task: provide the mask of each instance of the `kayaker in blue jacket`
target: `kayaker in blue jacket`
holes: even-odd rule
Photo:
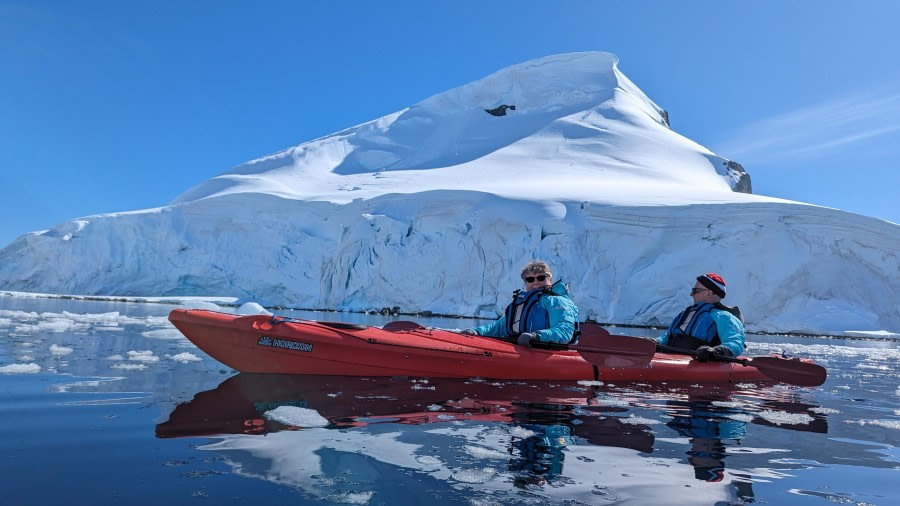
[[[507,307],[504,315],[498,320],[490,324],[464,330],[465,334],[504,338],[515,337],[519,345],[530,347],[533,342],[569,343],[573,338],[578,325],[578,309],[569,296],[567,286],[560,281],[553,283],[551,270],[546,262],[536,260],[527,264],[520,273],[525,285],[524,290],[516,290],[513,295],[513,300]]]
[[[726,306],[721,303],[726,294],[726,284],[723,278],[715,273],[708,273],[697,277],[693,288],[690,292],[694,302],[674,319],[665,334],[657,339],[658,344],[698,351],[697,360],[704,361],[715,360],[717,356],[736,357],[745,350],[745,333],[739,309]]]

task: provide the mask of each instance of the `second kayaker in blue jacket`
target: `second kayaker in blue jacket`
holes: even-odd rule
[[[513,301],[508,305],[504,314],[500,319],[490,324],[464,330],[465,334],[504,338],[515,337],[518,344],[530,347],[533,342],[549,342],[565,344],[572,341],[578,328],[578,311],[568,292],[567,286],[560,281],[553,282],[552,273],[547,263],[537,260],[527,264],[520,273],[525,285],[523,290],[517,290],[513,295]]]
[[[699,361],[714,360],[717,356],[736,357],[745,350],[745,333],[739,309],[726,306],[720,303],[726,294],[726,285],[724,279],[716,273],[707,273],[696,278],[696,282],[690,293],[694,302],[674,319],[665,334],[657,339],[658,344],[697,351]]]

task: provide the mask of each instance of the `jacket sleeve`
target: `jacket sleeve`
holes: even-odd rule
[[[733,315],[726,311],[718,310],[714,310],[710,313],[716,324],[718,335],[722,345],[728,348],[736,358],[745,350],[745,331],[742,323]]]
[[[540,304],[547,310],[549,317],[550,328],[535,332],[538,336],[539,341],[565,344],[570,342],[573,336],[578,316],[578,311],[576,305],[569,298],[562,296],[548,296],[541,298]]]
[[[489,324],[476,327],[473,329],[478,335],[490,337],[507,337],[506,328],[505,314],[497,320]]]

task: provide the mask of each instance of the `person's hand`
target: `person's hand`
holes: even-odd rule
[[[461,331],[461,334],[466,335],[478,335],[478,333],[473,329],[466,329]]]
[[[733,356],[730,350],[726,347],[722,345],[719,345],[714,347],[706,346],[702,346],[696,350],[697,352],[697,360],[701,362],[707,362],[711,360],[715,361],[720,358],[729,357]]]
[[[517,339],[517,344],[526,347],[531,348],[532,342],[537,340],[537,335],[534,333],[527,332],[529,333],[524,333],[519,335]]]

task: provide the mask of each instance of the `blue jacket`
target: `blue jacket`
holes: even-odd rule
[[[536,305],[525,325],[525,331],[536,333],[538,341],[566,344],[570,342],[574,335],[578,319],[578,311],[576,306],[569,296],[567,286],[559,280],[546,291],[539,289],[526,292],[524,291],[516,292],[516,301],[522,303],[530,297],[539,297]],[[475,332],[482,336],[495,337],[510,337],[507,322],[507,315],[516,303],[514,302],[507,307],[504,316],[492,323],[474,328]]]
[[[689,307],[674,319],[666,333],[657,339],[658,344],[665,345],[676,338],[687,336],[697,339],[695,349],[701,345],[714,346],[720,344],[728,348],[735,357],[739,355],[745,350],[745,333],[743,325],[740,320],[728,311],[718,309],[710,303],[699,303]],[[693,318],[687,322],[685,317],[693,311]]]

